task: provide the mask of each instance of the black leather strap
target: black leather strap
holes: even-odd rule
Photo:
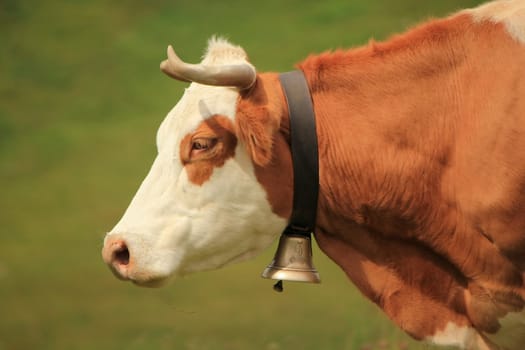
[[[285,95],[289,110],[291,146],[294,176],[293,208],[290,222],[284,233],[305,235],[309,236],[315,227],[318,200],[319,182],[318,148],[315,119],[311,96],[303,71],[293,71],[284,73],[279,76]]]

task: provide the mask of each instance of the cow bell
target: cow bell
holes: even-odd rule
[[[282,291],[282,281],[290,281],[316,283],[320,283],[320,276],[313,264],[312,259],[312,250],[311,239],[309,235],[299,234],[290,234],[285,231],[280,238],[277,250],[273,260],[262,273],[262,277],[280,281],[273,287],[277,291]]]

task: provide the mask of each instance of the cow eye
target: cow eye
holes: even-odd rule
[[[202,150],[207,149],[207,144],[204,142],[197,140],[198,141],[194,141],[192,147],[193,150]]]
[[[217,141],[216,139],[202,138],[197,139],[193,140],[192,145],[192,150],[199,151],[205,151],[209,149],[215,145]]]

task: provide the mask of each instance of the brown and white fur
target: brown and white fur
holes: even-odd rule
[[[320,163],[320,190],[315,238],[322,250],[339,265],[364,295],[378,305],[394,323],[416,339],[468,349],[523,349],[525,344],[525,0],[500,0],[438,20],[434,20],[381,43],[372,42],[360,48],[311,56],[298,65],[308,80],[316,116]],[[171,276],[218,267],[255,256],[279,236],[291,213],[293,173],[290,161],[288,111],[276,73],[259,73],[253,86],[246,90],[193,83],[160,127],[157,139],[159,152],[150,172],[123,217],[106,238],[102,256],[118,277],[143,285],[156,284]],[[248,61],[243,50],[222,40],[212,40],[203,62],[213,66]]]

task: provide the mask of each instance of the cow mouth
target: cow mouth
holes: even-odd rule
[[[158,288],[164,286],[167,282],[168,279],[165,277],[157,277],[159,278],[155,278],[144,280],[140,280],[130,279],[132,283],[140,287],[153,288]]]

